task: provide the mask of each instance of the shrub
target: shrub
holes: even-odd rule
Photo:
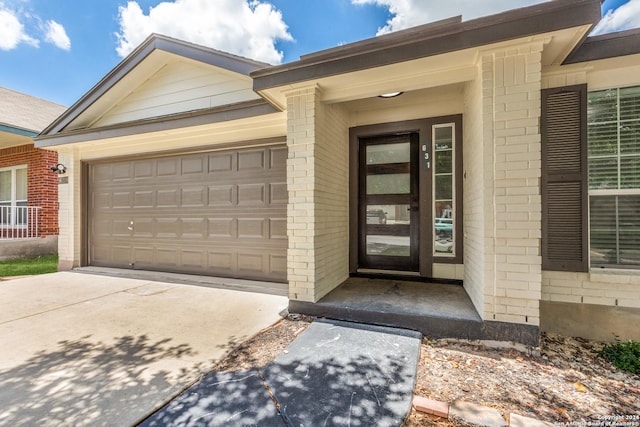
[[[625,342],[620,341],[616,336],[615,343],[607,345],[597,353],[606,359],[620,369],[636,374],[640,374],[640,342],[632,340]]]

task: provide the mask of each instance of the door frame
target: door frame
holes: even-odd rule
[[[455,210],[456,214],[455,235],[455,257],[438,257],[433,254],[434,243],[432,238],[423,238],[433,227],[433,211],[431,202],[433,198],[432,169],[426,169],[423,165],[422,159],[418,159],[419,167],[419,209],[420,214],[419,225],[419,273],[421,277],[433,278],[433,263],[463,264],[463,178],[465,174],[463,170],[462,140],[463,136],[462,127],[462,114],[361,126],[349,128],[349,269],[350,273],[357,273],[359,265],[360,224],[359,213],[359,158],[360,138],[374,137],[388,135],[412,133],[416,132],[419,136],[419,156],[423,155],[421,147],[426,144],[430,148],[432,136],[431,132],[434,125],[449,123],[455,123],[455,149],[457,154],[455,158]]]

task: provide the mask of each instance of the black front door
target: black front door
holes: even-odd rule
[[[359,231],[359,266],[365,268],[411,271],[419,271],[419,213],[418,162],[419,138],[418,133],[408,133],[399,135],[379,136],[359,139],[359,195],[358,199]]]

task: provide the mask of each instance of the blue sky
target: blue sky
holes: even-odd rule
[[[291,62],[305,54],[459,14],[467,19],[542,2],[538,0],[451,0],[444,2],[428,0],[113,0],[0,0],[0,85],[69,106],[93,86],[151,32],[157,32],[271,63]],[[603,5],[604,18],[598,32],[608,32],[640,26],[640,0],[606,0]]]

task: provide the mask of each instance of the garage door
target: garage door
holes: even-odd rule
[[[219,151],[97,163],[89,166],[88,198],[88,257],[90,265],[234,277],[283,282],[286,278],[286,207],[287,201],[286,178],[286,145]]]

